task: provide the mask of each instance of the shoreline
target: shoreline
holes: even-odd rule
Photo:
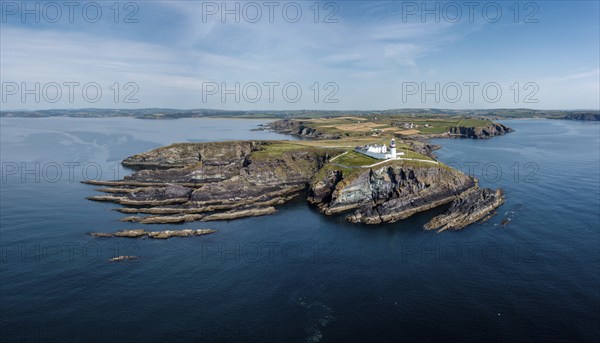
[[[124,206],[118,211],[125,214],[140,213],[149,215],[124,217],[121,221],[143,224],[168,223],[234,219],[272,214],[277,212],[276,206],[282,205],[307,190],[307,203],[317,207],[325,215],[342,214],[349,222],[371,224],[392,223],[451,202],[451,212],[447,213],[444,225],[459,230],[480,220],[504,202],[502,190],[480,189],[475,179],[435,161],[428,164],[412,157],[379,161],[344,149],[295,144],[290,141],[225,141],[201,143],[176,143],[125,158],[122,164],[137,170],[120,181],[104,182],[87,181],[88,184],[113,187],[106,190],[100,187],[97,191],[119,194],[87,197],[89,200],[111,202]],[[492,205],[483,208],[476,202],[460,196],[468,191],[469,199],[494,198]],[[145,206],[143,211],[127,210],[132,207]],[[441,225],[428,223],[427,229],[434,229]]]

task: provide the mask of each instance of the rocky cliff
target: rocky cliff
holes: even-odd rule
[[[444,213],[432,219],[425,225],[425,229],[429,230],[436,229],[440,232],[449,229],[454,230],[458,230],[478,221],[484,221],[495,214],[494,210],[504,203],[504,193],[502,189],[498,189],[494,191],[490,189],[481,189],[478,187],[474,187],[463,193],[453,201],[449,209]]]
[[[304,121],[298,120],[292,120],[284,119],[271,122],[263,128],[274,131],[279,133],[288,134],[305,137],[313,139],[339,139],[342,137],[338,134],[333,134],[321,132],[314,128],[307,125]]]
[[[513,131],[514,130],[502,124],[498,123],[492,123],[486,127],[468,127],[456,126],[449,129],[449,134],[463,138],[486,139],[496,136],[505,134]]]
[[[276,142],[247,141],[243,142],[203,143],[174,144],[130,157],[123,161],[124,165],[139,169],[122,180],[114,181],[87,181],[87,183],[110,187],[97,189],[111,195],[93,196],[88,199],[98,201],[107,201],[133,207],[120,209],[121,212],[132,214],[150,214],[155,216],[147,217],[127,217],[125,221],[137,221],[143,223],[170,223],[197,220],[234,219],[238,217],[269,214],[274,212],[272,205],[283,204],[304,189],[311,178],[323,165],[329,157],[329,150],[306,148],[289,150],[265,156],[260,153],[272,147]]]
[[[436,165],[421,165],[404,163],[387,165],[379,168],[365,170],[356,175],[345,176],[343,171],[335,170],[329,172],[322,178],[318,178],[312,182],[309,194],[309,202],[316,205],[324,214],[331,214],[354,210],[347,218],[353,222],[360,222],[368,224],[375,224],[385,222],[393,222],[452,201],[461,193],[475,186],[475,181],[462,173],[444,166]]]
[[[340,154],[339,150],[305,146],[288,142],[264,141],[233,141],[235,142],[174,144],[127,158],[122,163],[137,170],[122,180],[110,181],[91,180],[87,183],[106,187],[97,189],[107,195],[91,196],[89,200],[113,202],[124,206],[119,211],[128,215],[123,221],[145,224],[168,223],[179,223],[193,221],[227,220],[276,213],[276,207],[299,195],[301,191],[308,189],[308,202],[316,206],[326,215],[344,213],[350,222],[373,224],[398,221],[412,215],[459,199],[477,186],[475,180],[458,171],[434,161],[417,162],[405,160],[390,161],[372,168],[342,166],[327,162],[332,156]],[[455,223],[461,221],[463,227],[499,205],[490,206],[487,200],[479,204],[471,195],[464,201],[472,206],[466,211],[454,211],[452,217]],[[440,218],[438,226],[446,224]]]

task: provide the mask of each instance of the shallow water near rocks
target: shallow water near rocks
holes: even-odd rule
[[[275,215],[233,221],[150,226],[151,230],[212,228],[219,231],[213,235],[169,240],[94,238],[85,235],[91,231],[111,232],[140,225],[120,222],[121,214],[112,210],[117,205],[87,201],[84,197],[96,194],[94,187],[78,183],[83,178],[119,179],[130,172],[118,165],[122,158],[170,143],[241,139],[294,139],[266,131],[249,131],[265,121],[216,119],[189,119],[150,121],[125,118],[97,119],[53,118],[35,119],[1,118],[0,147],[2,167],[0,233],[2,249],[0,297],[2,341],[190,341],[335,342],[451,340],[503,341],[514,340],[559,341],[599,341],[600,275],[600,217],[599,123],[543,120],[502,121],[516,132],[488,140],[439,139],[432,142],[444,146],[436,152],[439,160],[475,175],[484,187],[505,188],[506,202],[489,221],[455,232],[424,232],[421,225],[444,209],[433,210],[390,225],[372,226],[349,224],[340,216],[325,217],[300,198],[279,208]],[[106,260],[119,255],[137,255],[140,259],[114,263]]]

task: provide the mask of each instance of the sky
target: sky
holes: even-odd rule
[[[76,108],[206,108],[230,110],[297,110],[301,109],[348,110],[379,110],[395,108],[522,108],[545,109],[600,109],[600,9],[598,1],[547,1],[501,2],[465,1],[449,2],[389,1],[302,1],[290,2],[268,1],[83,1],[74,6],[72,2],[2,1],[0,33],[1,110]]]

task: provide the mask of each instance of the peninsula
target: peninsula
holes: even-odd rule
[[[489,218],[504,201],[504,191],[479,188],[475,179],[436,160],[433,151],[437,147],[429,145],[426,139],[432,137],[487,138],[511,132],[509,127],[483,119],[441,119],[437,118],[361,117],[344,117],[274,121],[262,128],[312,138],[298,141],[240,141],[172,144],[126,158],[121,164],[136,171],[122,180],[107,181],[89,180],[83,182],[103,187],[96,189],[106,194],[87,198],[96,201],[109,201],[123,206],[116,210],[125,214],[122,221],[144,224],[223,220],[274,214],[278,206],[300,196],[325,215],[342,215],[351,222],[369,224],[392,223],[446,204],[450,204],[446,212],[428,222],[424,228],[430,230],[460,229],[475,222]]]

